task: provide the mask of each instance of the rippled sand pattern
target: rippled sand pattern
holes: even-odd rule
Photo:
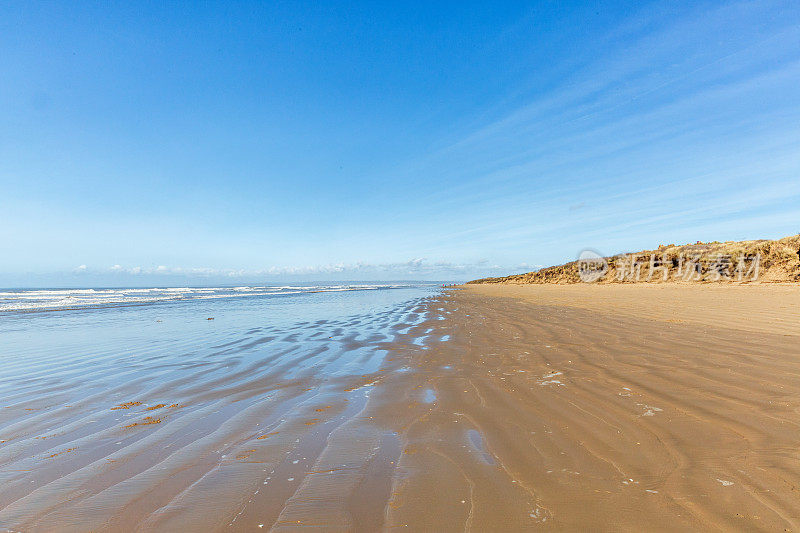
[[[50,353],[22,354],[7,361],[0,384],[0,527],[23,531],[171,529],[195,526],[202,530],[267,528],[287,521],[302,505],[302,494],[325,479],[338,488],[356,484],[360,466],[373,469],[377,477],[388,479],[399,448],[397,435],[362,421],[369,393],[387,378],[383,363],[391,343],[399,336],[411,343],[417,339],[407,331],[424,318],[420,299],[376,314],[355,315],[343,320],[301,322],[288,327],[259,327],[233,333],[216,330],[199,337],[182,338],[180,342],[147,344],[147,334],[139,345],[121,347],[115,342],[91,344],[94,351],[65,358],[57,345]],[[374,502],[374,509],[365,509],[360,497],[356,504],[363,511],[352,515],[368,527],[381,524],[389,485],[384,481],[362,499]],[[384,490],[383,501],[373,499]]]
[[[19,360],[14,382],[0,381],[4,408],[0,413],[0,527],[23,531],[172,530],[235,531],[274,530],[373,531],[403,529],[411,531],[644,530],[800,530],[800,374],[799,331],[778,334],[651,319],[488,295],[472,290],[417,299],[380,313],[231,332],[224,330],[169,345],[138,346],[121,356],[117,347],[64,361],[40,354]]]

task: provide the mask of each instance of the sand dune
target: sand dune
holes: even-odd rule
[[[701,243],[678,245],[673,244],[661,245],[656,249],[622,254],[603,258],[593,250],[585,250],[577,260],[561,265],[547,267],[528,273],[475,280],[470,284],[501,283],[528,284],[571,284],[581,282],[581,269],[587,267],[587,259],[592,258],[591,264],[599,271],[594,281],[601,283],[660,283],[715,282],[719,283],[784,282],[800,282],[800,235],[794,235],[777,240],[756,240]]]

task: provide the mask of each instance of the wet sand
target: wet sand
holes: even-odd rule
[[[445,323],[453,340],[421,361],[432,376],[422,387],[435,388],[439,401],[428,417],[410,423],[415,453],[400,462],[413,471],[433,470],[447,461],[456,466],[451,485],[431,482],[427,496],[419,498],[412,487],[425,494],[425,482],[409,480],[400,494],[418,507],[417,527],[438,519],[431,501],[443,506],[465,493],[469,510],[454,518],[476,530],[524,529],[533,522],[547,528],[571,530],[800,530],[800,289],[796,286],[709,287],[700,286],[646,287],[616,286],[493,286],[473,286],[451,293],[444,305],[451,313]],[[450,375],[439,370],[442,365],[453,366]],[[401,520],[415,520],[405,511]]]
[[[494,285],[452,290],[379,316],[363,316],[340,322],[298,324],[292,330],[263,329],[179,365],[145,357],[135,363],[161,379],[127,382],[117,376],[115,392],[86,390],[84,404],[60,404],[58,395],[69,368],[62,368],[46,383],[32,375],[18,383],[18,397],[4,399],[0,451],[0,526],[13,530],[214,531],[296,530],[369,531],[403,528],[410,531],[625,530],[800,529],[800,329],[798,288],[773,286],[712,289],[714,297],[698,297],[700,286],[653,289],[653,293],[629,292],[626,286],[526,287]],[[114,369],[101,366],[92,371],[100,384]],[[178,348],[190,354],[203,339],[195,339]],[[247,358],[254,343],[274,347]],[[369,331],[373,321],[393,332]],[[336,339],[336,350],[322,340]],[[302,339],[306,349],[291,348]]]

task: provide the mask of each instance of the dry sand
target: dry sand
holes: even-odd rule
[[[574,307],[599,312],[672,322],[783,334],[800,334],[800,283],[776,283],[753,285],[720,283],[618,284],[611,286],[579,283],[570,285],[541,284],[537,285],[496,284],[467,286],[472,293],[488,296],[511,297],[542,305]]]
[[[800,530],[800,292],[796,286],[546,286],[476,285],[424,301],[408,312],[425,320],[409,326],[398,325],[395,342],[374,343],[389,353],[380,368],[358,376],[331,378],[319,369],[338,360],[323,351],[283,365],[256,363],[211,381],[202,374],[164,384],[162,391],[183,394],[177,406],[137,404],[92,415],[64,406],[74,428],[125,412],[131,420],[160,422],[121,429],[84,430],[73,452],[66,443],[56,456],[42,450],[58,435],[38,441],[31,423],[17,425],[0,451],[5,477],[0,493],[0,526],[23,531],[266,530],[379,531],[517,531],[537,529],[613,531],[698,530]],[[31,441],[43,456],[31,456]]]

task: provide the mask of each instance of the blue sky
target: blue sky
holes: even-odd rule
[[[660,243],[779,237],[800,232],[800,3],[764,2],[471,3],[333,3],[324,6],[287,2],[133,3],[3,2],[0,16],[0,286],[253,282],[287,279],[459,279],[524,271],[572,260],[586,246],[608,253],[656,247]]]

